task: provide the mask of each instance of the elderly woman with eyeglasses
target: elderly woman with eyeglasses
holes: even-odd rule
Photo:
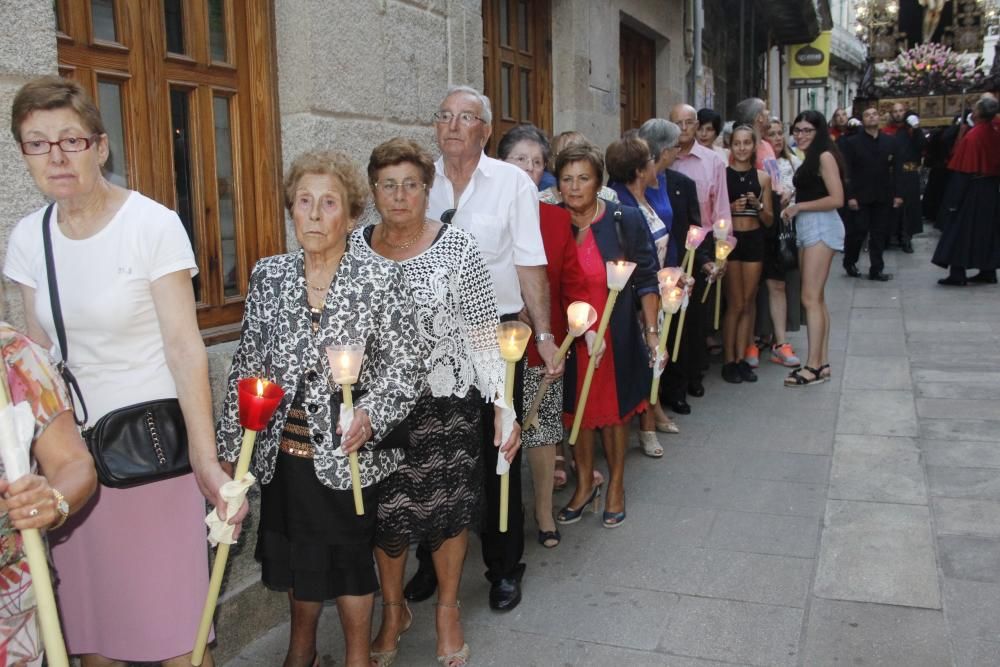
[[[429,153],[414,141],[397,137],[374,148],[367,169],[381,223],[363,229],[355,242],[365,252],[400,264],[416,304],[417,338],[423,349],[427,374],[419,400],[409,418],[409,443],[406,460],[382,487],[375,538],[375,551],[382,589],[382,624],[372,646],[371,661],[380,667],[391,665],[397,656],[400,635],[409,628],[413,616],[404,599],[403,578],[409,546],[420,543],[429,548],[439,589],[436,615],[439,660],[449,667],[465,664],[469,656],[459,617],[458,591],[471,528],[478,526],[482,512],[484,470],[481,452],[483,405],[500,397],[506,373],[495,336],[498,319],[495,290],[478,243],[468,231],[427,218],[428,192],[435,179],[435,166]],[[519,431],[516,427],[500,451],[510,462],[517,452]],[[494,407],[494,446],[500,446],[501,408]]]

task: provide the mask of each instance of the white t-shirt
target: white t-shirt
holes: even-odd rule
[[[516,166],[490,158],[483,154],[469,183],[456,205],[453,186],[445,174],[442,157],[436,163],[436,175],[429,199],[428,216],[436,221],[448,209],[457,209],[451,223],[471,233],[477,241],[491,275],[496,290],[499,315],[517,313],[524,307],[515,266],[545,266],[547,262],[540,230],[537,188],[524,171]]]
[[[77,379],[88,409],[90,425],[112,409],[153,399],[176,397],[176,387],[165,361],[164,347],[150,288],[151,282],[176,271],[187,270],[195,276],[197,269],[190,241],[176,213],[137,192],[133,192],[108,224],[91,238],[76,241],[63,235],[56,224],[58,207],[54,207],[50,224],[58,288],[68,343],[69,366]],[[43,208],[20,220],[10,235],[4,269],[6,277],[35,289],[34,307],[39,322],[53,343],[53,357],[61,358],[51,312],[42,233]]]

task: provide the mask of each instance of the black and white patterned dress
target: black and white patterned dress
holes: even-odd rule
[[[260,260],[251,274],[240,341],[234,357],[223,412],[217,428],[217,444],[222,459],[236,461],[242,436],[238,415],[237,381],[245,377],[263,377],[285,389],[285,396],[267,428],[258,434],[251,469],[263,486],[256,558],[262,562],[262,581],[270,589],[294,592],[296,599],[314,601],[372,593],[377,587],[371,551],[380,483],[395,472],[404,458],[403,450],[380,446],[382,439],[408,415],[424,382],[424,352],[418,340],[412,300],[401,267],[364,249],[351,237],[328,294],[316,331],[312,327],[302,251]],[[368,412],[374,436],[358,453],[366,514],[360,517],[354,513],[348,457],[339,454],[340,437],[336,432],[342,388],[332,383],[325,348],[331,344],[363,343],[367,346],[359,380],[355,387],[355,407]],[[312,458],[295,456],[278,448],[283,438],[311,444]]]
[[[498,321],[495,292],[491,277],[473,236],[459,228],[444,226],[430,249],[402,263],[415,304],[418,337],[426,355],[427,384],[408,420],[410,439],[406,458],[395,474],[379,487],[381,496],[376,528],[376,544],[393,557],[405,551],[410,544],[421,542],[433,550],[466,528],[477,526],[481,515],[482,475],[494,472],[482,470],[481,453],[482,441],[481,416],[484,402],[502,393],[505,367],[495,338]],[[369,245],[373,227],[368,227],[360,242],[374,255]]]

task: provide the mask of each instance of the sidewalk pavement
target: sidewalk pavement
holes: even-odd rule
[[[473,665],[693,667],[723,664],[781,666],[872,665],[919,667],[1000,665],[1000,289],[994,286],[947,288],[935,284],[945,274],[928,263],[938,235],[932,232],[914,241],[917,254],[887,253],[887,269],[896,279],[884,284],[846,277],[836,257],[827,291],[832,327],[830,346],[833,382],[794,390],[781,386],[786,371],[762,357],[758,384],[728,385],[720,380],[718,363],[708,373],[705,398],[691,399],[693,415],[677,418],[683,434],[659,436],[667,452],[662,460],[647,459],[636,445],[628,453],[626,477],[628,522],[618,530],[603,530],[596,515],[563,529],[562,545],[547,551],[534,540],[535,524],[529,519],[523,603],[504,615],[489,610],[478,541],[472,539],[462,586],[463,620]],[[434,665],[434,609],[429,601],[413,605],[414,626],[402,639],[397,665]],[[285,623],[246,647],[227,667],[280,665],[289,633]],[[343,646],[335,609],[328,607],[320,624],[322,665],[342,665]],[[791,338],[803,358],[806,350],[804,329]],[[556,495],[557,508],[569,500],[568,489]]]

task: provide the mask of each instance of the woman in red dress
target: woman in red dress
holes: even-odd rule
[[[563,525],[577,522],[586,508],[598,501],[601,487],[593,483],[594,436],[599,429],[609,469],[609,480],[603,523],[606,528],[616,528],[625,521],[624,459],[630,417],[646,409],[658,339],[657,325],[658,291],[656,275],[657,261],[652,238],[640,210],[597,198],[603,180],[604,164],[600,151],[592,145],[578,145],[565,150],[555,158],[557,184],[575,231],[578,257],[586,280],[587,299],[601,315],[608,296],[605,262],[625,259],[638,265],[616,301],[607,332],[597,351],[597,365],[574,453],[577,466],[577,486],[570,504],[559,512],[556,521]],[[565,425],[571,425],[589,358],[585,342],[578,341],[576,363],[567,364],[564,388]]]

